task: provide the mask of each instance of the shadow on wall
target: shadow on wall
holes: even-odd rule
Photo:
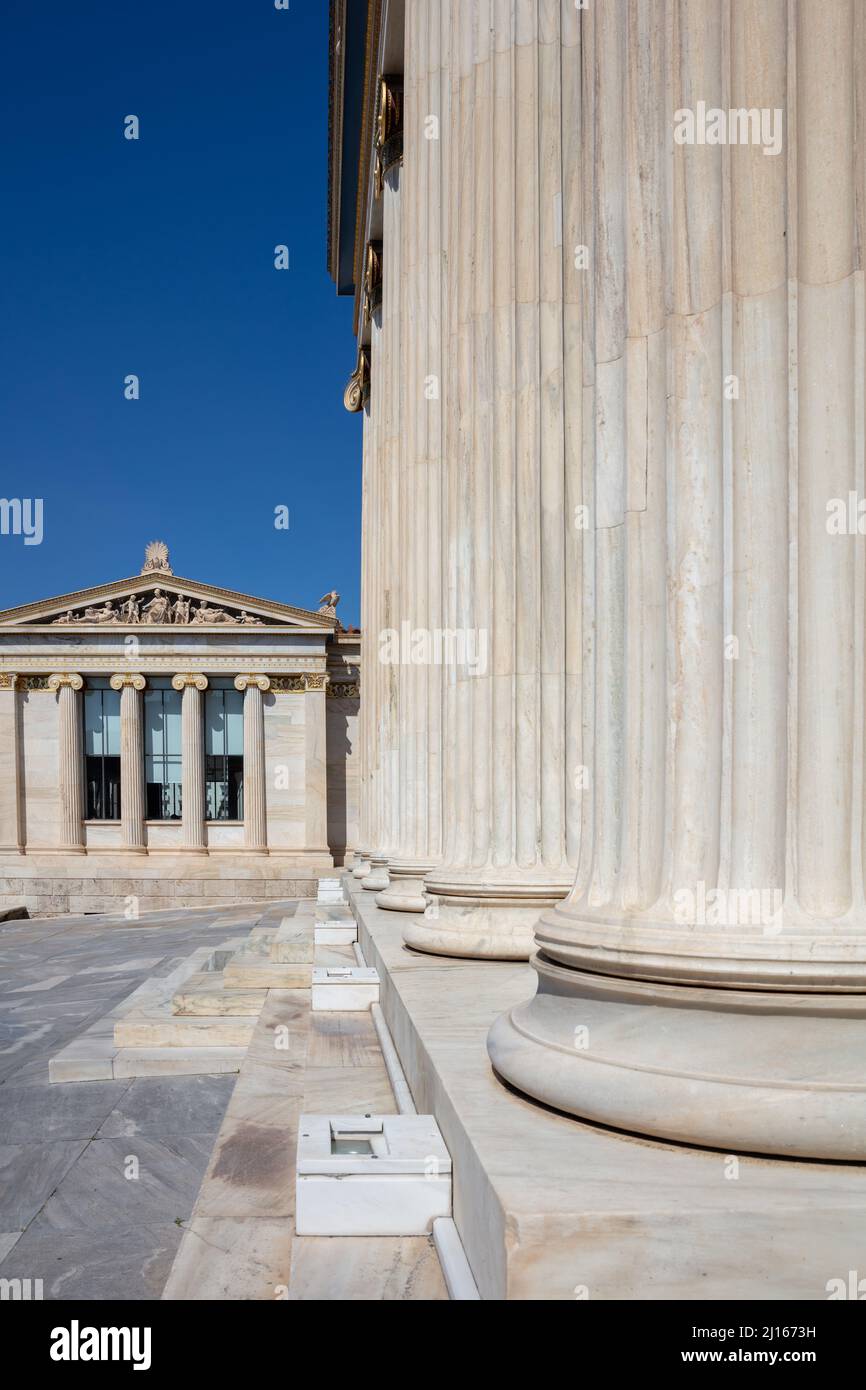
[[[353,750],[352,742],[348,732],[350,706],[358,703],[334,699],[330,701],[326,726],[327,802],[328,845],[336,867],[344,867],[348,837],[347,792],[347,765]]]

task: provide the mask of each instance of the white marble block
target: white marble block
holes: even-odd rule
[[[374,1003],[379,1003],[379,975],[375,969],[368,967],[333,966],[329,967],[314,967],[312,973],[312,1011],[346,1012],[367,1010]]]
[[[345,899],[340,878],[329,877],[318,879],[318,888],[317,903],[336,904],[344,903]]]
[[[353,920],[345,923],[328,923],[330,924],[315,927],[315,945],[350,945],[358,940],[357,925]]]
[[[433,1115],[335,1116],[301,1114],[299,1125],[296,1191],[296,1230],[299,1235],[344,1236],[405,1236],[429,1233],[436,1218],[451,1215],[451,1159]]]

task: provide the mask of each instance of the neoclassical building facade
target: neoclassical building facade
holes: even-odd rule
[[[123,909],[128,912],[262,898],[315,895],[316,876],[340,863],[356,841],[357,728],[360,687],[359,633],[344,631],[336,616],[337,594],[328,594],[317,613],[176,577],[162,542],[149,544],[139,575],[0,612],[0,907],[25,905],[34,915]]]
[[[332,7],[330,264],[339,291],[356,296],[357,360],[345,401],[364,421],[363,612],[366,695],[362,716],[358,879],[405,920],[405,942],[415,950],[477,959],[533,957],[538,989],[493,1026],[488,1051],[499,1076],[549,1106],[634,1133],[773,1155],[862,1161],[866,1154],[866,882],[864,697],[866,573],[862,527],[829,520],[866,495],[864,358],[866,210],[866,7],[857,0],[592,0],[336,0]],[[417,632],[462,638],[443,662],[413,660]],[[408,658],[382,661],[382,635],[406,625]]]

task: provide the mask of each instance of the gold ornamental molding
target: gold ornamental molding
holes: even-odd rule
[[[343,698],[356,699],[360,697],[360,689],[358,681],[335,681],[331,680],[327,689],[327,695],[332,698]]]
[[[83,688],[84,682],[83,677],[76,673],[63,672],[51,674],[48,678],[48,688],[52,691],[56,692],[65,686],[69,686],[75,691],[79,691]]]
[[[305,674],[304,678],[306,691],[325,691],[330,678],[327,674],[319,672],[310,672]]]
[[[376,198],[381,197],[384,187],[385,178],[390,169],[401,163],[403,156],[403,83],[401,77],[383,76],[379,80],[376,121],[376,163],[374,179],[374,191]]]
[[[381,306],[382,298],[382,243],[378,241],[372,241],[368,243],[365,259],[364,288],[364,323],[369,324],[374,314]]]
[[[239,691],[243,692],[250,686],[256,686],[261,692],[267,692],[271,687],[271,680],[267,675],[261,674],[238,674],[235,678],[234,682],[235,688]]]
[[[179,673],[172,676],[171,683],[174,690],[181,691],[186,687],[193,686],[200,691],[206,691],[208,684],[208,680],[206,676],[200,673]]]
[[[20,677],[15,673],[0,673],[0,690],[16,690],[19,686]]]
[[[129,673],[125,672],[112,674],[109,680],[109,684],[112,689],[116,691],[121,691],[124,686],[130,686],[139,691],[143,691],[146,687],[146,679],[141,673]]]
[[[369,398],[370,376],[370,357],[368,348],[361,346],[359,350],[357,366],[345,388],[344,397],[344,405],[347,411],[354,413],[361,411]]]

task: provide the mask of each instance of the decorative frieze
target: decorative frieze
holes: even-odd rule
[[[149,590],[129,594],[118,606],[108,599],[102,605],[93,605],[80,609],[70,609],[50,621],[52,626],[99,625],[120,625],[126,627],[142,625],[177,626],[205,626],[212,625],[263,626],[263,620],[243,609],[233,611],[211,605],[202,600],[194,607],[192,601],[180,590],[167,591],[159,586]]]
[[[326,694],[331,698],[339,698],[356,699],[360,698],[360,687],[358,681],[338,681],[330,680],[327,689]]]

